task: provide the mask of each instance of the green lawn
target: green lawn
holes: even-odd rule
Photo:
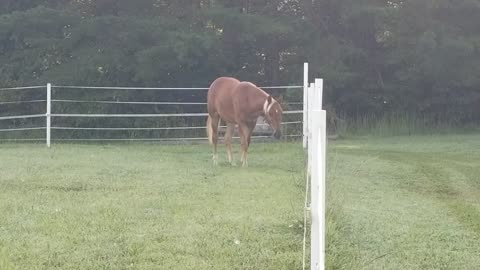
[[[480,135],[451,136],[422,136],[361,139],[337,142],[330,145],[328,161],[329,165],[328,177],[329,198],[328,257],[330,269],[480,269]]]
[[[41,145],[0,144],[0,269],[301,269],[302,256],[304,183],[303,174],[303,152],[299,144],[273,144],[253,143],[249,159],[250,168],[231,167],[223,163],[218,167],[211,166],[209,145],[162,146],[157,144],[95,145],[55,145],[50,150]],[[480,269],[480,135],[445,135],[358,139],[331,141],[328,152],[328,208],[327,249],[328,269]],[[221,146],[221,161],[225,161],[224,147]]]
[[[299,144],[252,144],[248,170],[223,164],[214,168],[211,163],[210,147],[206,145],[176,146],[149,144],[105,146],[97,145],[54,145],[52,149],[47,149],[42,145],[0,145],[0,269],[234,269],[300,269],[302,260],[303,220],[303,152]],[[221,158],[226,159],[223,148]]]

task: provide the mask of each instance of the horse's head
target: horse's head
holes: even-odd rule
[[[277,100],[276,101],[273,97],[269,95],[266,100],[264,104],[264,109],[265,119],[269,125],[273,128],[274,131],[273,135],[276,139],[280,139],[282,134],[281,133],[281,127],[283,110],[281,106],[282,99],[281,97]]]

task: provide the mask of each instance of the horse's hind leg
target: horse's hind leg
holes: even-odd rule
[[[253,129],[254,130],[256,125],[256,121],[253,121],[248,123],[248,127],[249,131],[247,140],[248,146],[250,145],[251,141],[251,137],[253,133]]]
[[[247,167],[248,165],[247,157],[247,153],[249,145],[250,137],[250,131],[248,125],[243,124],[239,124],[239,128],[241,144],[242,152],[242,165],[243,167]]]
[[[227,127],[225,135],[225,142],[227,150],[228,160],[231,165],[234,165],[233,161],[232,146],[232,138],[234,133],[235,125],[235,124],[227,122]]]
[[[213,154],[212,158],[214,165],[218,165],[217,142],[218,144],[218,129],[220,118],[218,115],[213,115],[215,116],[211,117],[210,125],[211,135],[211,142],[213,146]]]

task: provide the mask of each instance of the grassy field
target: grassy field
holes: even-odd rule
[[[141,145],[102,146],[98,145],[56,145],[48,151],[43,145],[0,145],[0,269],[242,269],[300,269],[302,264],[303,216],[303,151],[298,144],[257,144],[252,149],[249,160],[250,168],[244,169],[221,164],[218,168],[211,165],[210,147],[206,145],[179,146]]]
[[[329,154],[329,178],[328,269],[480,269],[480,136],[476,135],[450,136],[422,136],[363,139],[340,141],[330,145]]]
[[[303,152],[299,144],[270,144],[254,143],[249,158],[250,168],[229,167],[224,163],[217,167],[211,165],[208,145],[163,146],[154,144],[122,145],[56,145],[48,151],[43,145],[0,145],[0,269],[301,269],[302,254],[304,182],[303,175]],[[480,135],[445,135],[378,138],[360,138],[330,142],[328,154],[328,207],[327,250],[328,269],[480,269]]]

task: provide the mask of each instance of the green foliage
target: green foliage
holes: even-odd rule
[[[47,83],[116,86],[206,86],[218,76],[234,76],[263,85],[301,84],[302,62],[311,62],[311,77],[325,78],[325,101],[339,113],[354,119],[373,115],[378,118],[391,114],[407,112],[438,122],[448,121],[460,126],[479,122],[480,110],[480,21],[475,18],[480,12],[478,0],[447,1],[409,1],[345,0],[291,1],[269,0],[256,1],[204,0],[187,1],[121,0],[72,1],[8,0],[0,4],[0,78],[2,87]],[[166,99],[204,101],[204,96],[181,93],[166,92],[156,96],[151,94],[135,97],[149,100]],[[78,94],[77,98],[97,99],[107,94],[87,92]],[[38,98],[27,92],[14,98]],[[302,100],[298,95],[288,93],[292,101]],[[0,101],[13,98],[2,93]],[[123,97],[128,99],[135,95],[130,93]]]

